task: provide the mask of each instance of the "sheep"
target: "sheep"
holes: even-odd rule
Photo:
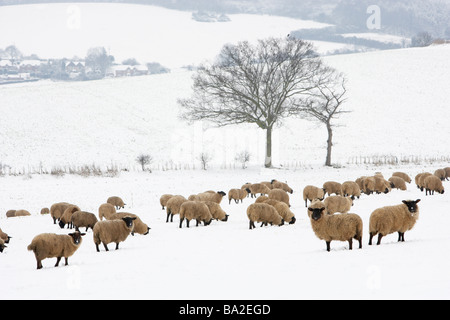
[[[260,203],[264,202],[270,198],[268,196],[264,196],[264,195],[262,196],[258,196],[260,197],[256,198],[255,203]]]
[[[259,183],[254,183],[256,184],[252,184],[248,187],[250,191],[251,197],[251,198],[256,197],[256,194],[265,195],[269,194],[270,190],[272,190],[263,184]]]
[[[110,220],[121,219],[125,217],[131,217],[136,218],[134,221],[133,225],[133,229],[131,233],[134,237],[134,233],[137,233],[142,235],[146,235],[149,233],[150,227],[146,224],[136,215],[131,213],[125,212],[119,212],[114,214],[108,219]]]
[[[373,177],[364,177],[362,180],[362,187],[363,185],[362,191],[367,195],[373,194],[373,193],[375,190],[375,177],[371,176]]]
[[[327,197],[324,201],[324,204],[326,209],[326,213],[330,215],[336,213],[336,212],[343,213],[348,213],[353,205],[353,201],[354,199],[353,197],[333,196],[329,196],[331,197]]]
[[[120,249],[119,248],[119,243],[125,241],[133,230],[135,217],[131,217],[127,216],[120,219],[100,221],[95,224],[93,231],[93,237],[97,252],[100,252],[99,247],[100,243],[102,243],[106,251],[109,251],[107,244],[114,242],[116,243],[116,250]]]
[[[377,194],[384,193],[386,194],[390,192],[391,190],[391,186],[389,182],[382,177],[380,176],[374,176],[375,181],[374,190]]]
[[[247,189],[251,190],[249,188],[252,183],[247,182],[248,183],[246,183],[240,187],[242,188],[240,189]],[[247,197],[251,194],[249,191]]]
[[[303,199],[305,202],[305,207],[307,207],[307,200],[309,200],[311,202],[316,199],[318,199],[323,200],[325,196],[325,193],[323,188],[321,188],[311,185],[307,185],[303,190]]]
[[[54,203],[50,208],[50,213],[55,225],[57,220],[59,221],[64,212],[67,207],[71,205],[70,203],[64,202],[60,202],[58,203]]]
[[[293,194],[293,189],[286,183],[278,181],[274,179],[271,182],[271,183],[273,187],[272,189],[281,189],[288,193]]]
[[[68,225],[68,229],[73,227],[72,223],[72,219],[71,219],[74,212],[82,210],[77,206],[75,205],[69,205],[65,210],[59,221],[59,226],[62,228],[64,228],[66,224]]]
[[[266,203],[252,203],[247,209],[247,215],[249,219],[249,230],[255,228],[255,222],[262,222],[261,227],[268,224],[282,226],[284,222],[283,218],[279,215],[276,209],[272,206]]]
[[[364,179],[368,177],[366,176],[362,176],[358,178],[355,181],[355,183],[357,183],[361,191],[364,191]]]
[[[394,188],[402,190],[407,190],[406,181],[402,178],[398,176],[393,176],[388,179],[388,180],[391,184],[391,187]]]
[[[328,181],[323,184],[324,193],[329,195],[334,194],[338,195],[342,195],[342,187],[341,183],[333,181]]]
[[[108,198],[106,202],[111,204],[115,206],[117,208],[115,209],[120,209],[124,208],[126,204],[124,202],[120,197],[116,196],[112,196]]]
[[[98,211],[99,211],[98,216],[99,216],[99,220],[103,220],[103,218],[108,219],[112,214],[116,213],[116,209],[115,206],[109,203],[104,203],[100,205]]]
[[[205,226],[208,226],[211,222],[213,218],[210,211],[205,203],[201,201],[186,201],[181,205],[180,210],[180,221],[179,228],[182,228],[182,224],[185,218],[187,227],[189,229],[189,223],[191,219],[196,219],[196,225],[197,227],[202,220]]]
[[[242,203],[244,198],[250,193],[250,189],[248,188],[244,188],[246,189],[230,189],[228,193],[229,204],[230,204],[232,199],[233,201],[234,199],[235,203],[238,203],[240,199],[241,203]]]
[[[344,213],[333,215],[326,214],[326,209],[324,203],[320,201],[314,201],[308,208],[308,215],[309,215],[312,228],[316,236],[321,240],[325,240],[328,253],[330,250],[330,244],[332,240],[343,241],[348,241],[349,245],[349,250],[352,250],[352,240],[354,239],[358,240],[360,250],[362,247],[362,242],[363,222],[359,215],[352,213]]]
[[[76,231],[79,231],[79,228],[84,227],[86,228],[86,233],[90,227],[93,231],[93,229],[95,225],[98,221],[97,217],[92,213],[84,211],[77,211],[73,213],[71,218],[71,222]]]
[[[272,199],[280,201],[286,203],[290,208],[290,205],[289,196],[287,192],[282,189],[275,188],[271,190],[268,195],[269,199]]]
[[[5,248],[7,248],[3,239],[0,239],[0,253],[2,253]]]
[[[436,171],[435,169],[434,175],[438,177],[441,181],[444,181],[446,177],[446,171],[443,169],[437,169]]]
[[[215,202],[219,204],[221,203],[222,199],[226,194],[224,191],[220,191],[216,192],[212,191],[208,191],[206,192],[200,193],[196,195],[193,195],[193,197],[188,197],[191,198],[187,200],[194,201],[211,201]]]
[[[11,217],[15,217],[15,214],[16,210],[9,210],[6,212],[6,216],[7,218]]]
[[[3,232],[1,228],[0,229],[0,239],[4,241],[4,243],[9,243],[9,242],[12,237],[10,237],[7,233]]]
[[[41,215],[48,214],[50,213],[50,209],[46,207],[45,207],[41,209],[40,213]]]
[[[361,195],[361,189],[358,184],[354,181],[344,181],[346,182],[342,183],[342,195],[345,196],[353,196],[355,199],[355,197],[359,199]]]
[[[170,218],[170,222],[173,222],[173,217],[175,214],[179,214],[181,205],[185,202],[189,200],[184,197],[180,195],[176,195],[171,198],[170,198],[166,204],[166,208],[167,216],[166,223],[169,222],[169,216]]]
[[[271,182],[267,181],[263,181],[259,183],[262,184],[266,186],[270,189],[273,189],[274,188],[274,184],[273,186],[272,181],[274,181],[273,179]]]
[[[167,201],[172,197],[174,196],[171,194],[163,194],[160,198],[160,203],[162,207],[162,211],[163,209],[164,211]]]
[[[450,177],[450,167],[446,167],[444,168],[445,174],[445,179],[448,181]]]
[[[394,177],[398,177],[402,178],[405,182],[409,184],[412,181],[408,174],[407,174],[403,172],[395,172],[391,175]]]
[[[402,204],[391,206],[386,206],[375,210],[371,213],[369,223],[369,245],[372,245],[372,238],[378,233],[378,238],[377,245],[379,245],[383,236],[396,232],[398,232],[398,241],[404,241],[404,233],[413,228],[419,216],[419,208],[417,204],[421,199],[414,200],[403,200]]]
[[[424,187],[424,181],[426,177],[433,175],[432,173],[428,172],[423,172],[425,173],[421,173],[416,176],[416,183],[418,188],[422,191],[423,191]]]
[[[73,255],[80,246],[82,242],[82,238],[85,234],[78,231],[65,235],[61,235],[50,233],[46,233],[40,234],[34,237],[30,245],[28,245],[27,249],[34,252],[37,263],[37,269],[42,269],[42,260],[49,258],[57,258],[55,266],[56,268],[63,256],[65,259],[65,265],[68,266],[68,258]]]
[[[440,178],[434,175],[430,175],[424,179],[423,186],[424,187],[426,191],[426,195],[431,194],[429,195],[434,195],[435,191],[441,194],[444,194],[444,188],[442,182]]]
[[[212,201],[201,201],[206,204],[211,214],[213,219],[222,221],[226,222],[227,221],[229,216],[220,206],[220,205]]]
[[[281,201],[276,200],[272,199],[267,199],[264,203],[271,205],[275,208],[284,221],[290,223],[288,224],[293,224],[297,221],[296,220],[294,213],[292,212],[287,204]]]

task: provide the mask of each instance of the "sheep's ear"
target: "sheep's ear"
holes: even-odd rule
[[[131,220],[136,220],[136,217],[132,217]]]
[[[308,210],[312,212],[313,210],[313,208],[309,207],[308,206]]]
[[[417,199],[415,202],[416,204],[421,201],[421,199]]]
[[[80,236],[82,236],[86,235],[86,233],[80,233]]]
[[[403,202],[406,206],[407,205],[407,201],[406,200],[402,200],[402,204]]]
[[[321,211],[319,212],[321,212],[325,210],[324,206],[323,208],[318,209]]]

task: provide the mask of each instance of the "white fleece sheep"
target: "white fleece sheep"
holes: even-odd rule
[[[269,192],[268,197],[270,199],[272,199],[286,203],[290,208],[290,201],[288,193],[282,189],[274,188]]]
[[[249,219],[249,230],[255,228],[255,222],[261,222],[261,228],[264,224],[266,227],[269,222],[272,225],[276,225],[280,226],[284,224],[284,221],[275,208],[275,207],[265,203],[252,203],[247,209],[247,215]]]
[[[107,199],[107,203],[109,203],[115,206],[117,210],[118,209],[122,209],[126,205],[122,199],[118,196],[112,196]]]
[[[211,222],[213,218],[208,207],[204,202],[200,201],[190,201],[190,200],[183,203],[180,208],[180,221],[179,228],[182,228],[182,222],[186,219],[187,228],[189,228],[189,224],[190,220],[195,219],[196,221],[196,226],[198,226],[200,222],[203,222],[205,226],[208,226]]]
[[[321,188],[311,185],[307,185],[303,190],[303,199],[305,202],[305,207],[307,207],[307,200],[309,200],[311,202],[316,199],[323,200],[325,196],[325,193],[323,188]]]
[[[322,240],[325,240],[328,253],[330,250],[330,244],[332,240],[343,241],[348,241],[350,250],[352,250],[352,240],[354,239],[358,240],[360,250],[362,247],[362,241],[363,221],[357,214],[349,213],[344,213],[332,215],[326,214],[326,209],[324,203],[320,201],[314,201],[308,208],[311,225],[314,232],[317,237]]]
[[[361,195],[361,189],[359,185],[354,181],[344,181],[346,182],[342,183],[342,190],[343,196],[353,196],[355,199],[355,197],[359,199]]]
[[[61,235],[50,233],[44,233],[34,237],[30,245],[28,245],[27,249],[34,252],[37,263],[37,269],[42,269],[42,260],[49,258],[57,258],[55,266],[56,268],[63,256],[65,259],[65,265],[68,265],[68,258],[73,255],[80,246],[82,242],[82,238],[80,238],[86,234],[76,231],[67,235]]]
[[[393,176],[388,179],[388,180],[391,184],[391,187],[394,188],[405,191],[406,189],[407,191],[406,181],[402,178],[398,176]]]
[[[331,215],[332,214],[339,212],[340,213],[348,213],[353,205],[353,198],[351,197],[335,196],[329,196],[324,200],[324,204],[326,209],[326,213]]]
[[[166,222],[169,222],[169,216],[170,218],[170,222],[173,222],[173,217],[175,214],[179,214],[181,205],[185,202],[189,200],[184,197],[185,196],[179,195],[175,195],[168,200],[166,204],[166,208],[167,216]]]
[[[65,210],[59,221],[59,226],[62,228],[64,228],[66,224],[68,225],[68,229],[73,227],[72,222],[72,216],[74,212],[79,211],[80,211],[80,208],[78,206],[74,205],[69,205]]]
[[[434,175],[429,175],[431,176],[428,176],[424,179],[423,186],[426,191],[426,195],[431,194],[429,195],[434,195],[435,190],[436,191],[440,194],[444,194],[444,187],[442,181],[438,176]]]
[[[193,201],[212,201],[217,203],[220,204],[223,198],[226,194],[225,192],[221,191],[216,192],[212,191],[208,191],[194,195],[191,195],[188,199],[188,200]]]
[[[377,245],[379,245],[383,236],[396,232],[398,232],[398,241],[404,241],[404,233],[407,231],[412,229],[419,217],[419,208],[417,204],[421,199],[414,200],[403,200],[401,205],[387,206],[374,210],[370,216],[369,231],[370,236],[369,241],[370,246],[372,243],[372,238],[378,233],[378,238]]]
[[[130,233],[134,236],[135,232],[136,233],[143,235],[147,235],[149,233],[150,227],[140,219],[140,217],[135,214],[127,212],[119,212],[112,214],[109,220],[121,219],[125,217],[132,217],[136,219],[133,222],[133,229]]]
[[[109,203],[104,203],[100,205],[98,211],[99,220],[103,220],[103,218],[108,219],[112,214],[116,213],[116,209],[115,206]]]
[[[328,181],[323,184],[323,187],[325,194],[331,195],[334,194],[338,195],[342,195],[342,187],[341,183],[333,181]]]
[[[294,213],[291,211],[289,206],[285,203],[284,202],[272,199],[267,199],[264,203],[271,205],[275,208],[284,221],[290,224],[295,224],[296,220]]]
[[[281,189],[288,193],[293,194],[293,189],[286,183],[273,179],[271,182],[272,186],[273,186],[272,189]]]
[[[160,203],[162,207],[162,210],[164,210],[168,200],[172,197],[174,196],[171,194],[163,194],[160,198]]]
[[[100,221],[95,224],[93,231],[93,237],[97,252],[100,252],[99,247],[100,243],[103,243],[105,250],[109,252],[107,245],[112,242],[116,243],[116,250],[120,249],[119,248],[119,243],[125,241],[133,230],[135,217],[125,217],[121,219]]]
[[[242,189],[232,188],[234,189],[230,189],[228,193],[229,204],[230,204],[232,199],[233,201],[234,199],[235,203],[238,203],[240,199],[241,203],[242,203],[244,198],[247,197],[250,192],[250,189],[248,188]]]
[[[95,225],[98,221],[97,217],[92,213],[84,211],[77,211],[73,213],[71,218],[71,222],[76,231],[79,231],[79,228],[84,227],[86,228],[86,233],[90,227],[93,231],[93,229]]]
[[[218,203],[211,201],[201,201],[206,204],[211,214],[213,219],[218,220],[225,222],[227,221],[229,216],[221,207]]]
[[[251,198],[256,197],[257,197],[256,194],[264,195],[268,195],[271,190],[271,189],[264,185],[264,184],[259,183],[256,183],[252,184],[248,187],[250,191],[251,197]]]

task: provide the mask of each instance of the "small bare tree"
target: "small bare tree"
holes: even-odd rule
[[[312,117],[325,125],[328,133],[327,148],[327,152],[325,164],[327,166],[331,166],[331,155],[333,143],[332,141],[333,137],[333,127],[338,126],[331,121],[338,118],[339,120],[340,115],[350,112],[342,109],[342,105],[346,100],[345,95],[347,91],[346,88],[346,78],[340,73],[333,69],[329,68],[325,71],[329,74],[327,77],[328,81],[323,83],[314,89],[314,93],[310,98],[308,103],[302,106],[303,111],[309,116]]]
[[[152,163],[153,159],[153,157],[151,155],[147,154],[140,154],[136,159],[137,162],[141,165],[142,169],[142,171],[145,171],[145,165],[148,165]],[[150,171],[151,173],[151,170]]]
[[[245,151],[239,152],[235,157],[235,161],[237,161],[241,163],[242,167],[242,169],[246,169],[246,165],[250,160],[250,154],[246,149]]]
[[[208,153],[204,152],[203,152],[199,155],[198,159],[201,163],[203,171],[204,170],[206,170],[209,162],[210,162],[212,158]]]
[[[221,51],[219,58],[214,64],[205,64],[199,67],[193,78],[193,98],[177,100],[183,111],[181,118],[188,121],[209,120],[220,127],[233,124],[254,123],[260,128],[266,131],[266,146],[265,167],[272,167],[272,131],[275,125],[281,125],[282,120],[287,117],[300,114],[302,102],[310,93],[310,91],[325,80],[319,73],[325,69],[321,60],[315,52],[312,43],[291,37],[285,38],[271,38],[259,40],[255,46],[246,41],[240,42],[236,45],[225,45]]]

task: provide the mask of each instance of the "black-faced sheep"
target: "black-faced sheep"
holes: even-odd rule
[[[31,243],[27,248],[29,251],[33,251],[35,255],[37,263],[37,269],[42,269],[42,260],[49,258],[58,258],[54,267],[57,267],[62,257],[65,257],[65,265],[68,265],[68,258],[73,255],[80,246],[82,242],[82,238],[80,238],[86,234],[77,231],[68,235],[60,235],[49,233],[45,233],[35,236]]]
[[[275,208],[275,207],[265,203],[255,203],[250,205],[247,209],[247,215],[249,219],[249,230],[255,228],[255,222],[261,222],[261,227],[269,223],[272,225],[282,226],[284,223],[284,221]]]
[[[185,202],[189,200],[184,197],[185,196],[180,195],[176,195],[171,198],[170,198],[166,204],[166,208],[167,216],[166,222],[169,222],[169,216],[170,218],[170,222],[173,222],[173,217],[175,214],[179,214],[181,205]]]
[[[342,190],[343,196],[353,196],[355,199],[355,197],[359,199],[361,195],[361,189],[359,185],[354,181],[344,181],[346,182],[342,183]]]
[[[264,195],[262,196],[258,196],[260,197],[256,198],[255,203],[262,203],[269,199],[269,197]]]
[[[11,217],[15,217],[15,214],[16,210],[9,210],[6,212],[6,216],[7,218]]]
[[[398,232],[398,241],[404,241],[404,233],[413,228],[419,216],[419,208],[417,204],[421,199],[414,200],[403,200],[401,204],[393,206],[387,206],[374,210],[370,216],[369,229],[370,236],[369,241],[370,246],[372,243],[372,238],[378,233],[378,238],[377,245],[379,245],[383,236],[396,232]]]
[[[367,195],[373,194],[373,193],[375,190],[375,177],[371,176],[369,177],[364,177],[362,180],[362,191]]]
[[[216,192],[212,191],[208,191],[206,192],[200,193],[195,195],[191,195],[188,199],[188,200],[193,201],[211,201],[215,202],[219,204],[221,203],[222,199],[226,194],[225,192],[221,191]]]
[[[60,219],[67,207],[68,207],[72,204],[65,202],[61,202],[57,203],[54,203],[50,208],[50,213],[55,225],[57,220],[59,221]]]
[[[284,221],[290,224],[295,224],[296,220],[294,213],[290,210],[290,208],[286,203],[272,199],[267,199],[264,203],[271,205],[275,208]]]
[[[121,219],[125,217],[131,217],[135,218],[134,222],[133,223],[133,229],[131,233],[134,237],[134,232],[142,235],[146,235],[149,233],[150,227],[146,224],[136,215],[132,213],[124,212],[119,212],[110,216],[109,220]]]
[[[316,199],[323,200],[325,196],[324,190],[325,189],[310,185],[307,185],[303,190],[303,199],[305,202],[305,207],[307,207],[307,200],[309,200],[311,202]]]
[[[68,206],[61,217],[59,222],[59,226],[62,228],[64,228],[66,224],[68,225],[68,229],[73,227],[72,222],[72,216],[74,212],[79,211],[80,211],[80,208],[78,206],[74,205],[69,205],[71,206]]]
[[[411,183],[412,180],[411,179],[408,174],[407,174],[403,172],[395,172],[391,175],[394,177],[394,176],[402,178],[406,183]]]
[[[338,195],[342,195],[342,187],[341,183],[333,181],[328,181],[323,184],[323,187],[325,194],[331,195],[334,194]]]
[[[346,213],[331,215],[326,214],[326,209],[323,202],[319,201],[314,201],[308,208],[311,225],[314,232],[317,237],[322,240],[325,240],[328,253],[330,250],[330,244],[332,240],[343,241],[348,241],[350,250],[352,250],[352,240],[354,239],[358,240],[360,250],[362,247],[362,239],[363,223],[361,218],[356,214],[350,213]]]
[[[289,196],[287,192],[282,189],[274,188],[269,192],[268,197],[270,199],[272,199],[286,203],[290,208],[290,205]]]
[[[79,228],[84,227],[86,228],[86,233],[90,227],[93,231],[93,229],[95,225],[98,221],[97,217],[92,213],[84,211],[77,211],[73,213],[71,218],[71,222],[76,231],[79,231]]]
[[[109,203],[115,206],[117,208],[115,209],[120,209],[124,208],[126,204],[124,202],[120,197],[116,196],[112,196],[107,199],[107,203]]]
[[[268,195],[271,189],[270,189],[266,186],[264,184],[258,183],[254,183],[256,184],[252,184],[247,188],[249,188],[252,199],[254,196],[255,198],[258,193],[261,195]]]
[[[46,207],[45,207],[41,209],[40,214],[45,215],[43,214],[48,214],[50,213],[50,209]]]
[[[4,243],[9,243],[9,242],[12,237],[10,237],[7,233],[3,232],[1,228],[0,229],[0,239],[4,241]]]
[[[201,201],[206,204],[211,214],[213,219],[222,221],[226,222],[227,221],[229,216],[221,207],[218,203],[211,201]]]
[[[434,175],[438,177],[441,181],[444,181],[446,177],[446,173],[444,169],[437,169],[436,171],[435,169]]]
[[[271,182],[272,186],[272,189],[281,189],[288,193],[293,194],[293,189],[286,183],[273,179]]]
[[[384,193],[386,194],[390,192],[391,190],[391,184],[381,176],[374,176],[375,182],[374,190],[377,194]]]
[[[13,217],[26,216],[30,216],[31,214],[30,215],[29,211],[22,209],[18,210],[9,210],[7,213],[7,217]]]
[[[244,198],[247,197],[250,192],[250,188],[240,189],[233,188],[235,189],[230,189],[228,193],[229,204],[230,204],[232,199],[233,201],[234,199],[235,203],[238,203],[240,199],[241,203],[242,203]]]
[[[428,172],[423,172],[425,173],[421,173],[416,176],[416,183],[418,188],[422,191],[424,190],[424,180],[429,176],[433,175],[432,173]]]
[[[430,175],[425,178],[423,182],[423,186],[426,191],[426,195],[431,194],[429,195],[434,195],[435,190],[436,191],[440,194],[444,194],[444,187],[441,180],[438,176],[432,175]]]
[[[135,217],[128,217],[128,216],[121,219],[111,220],[106,220],[97,222],[93,230],[93,237],[97,252],[100,252],[99,247],[100,243],[103,243],[105,250],[109,252],[107,245],[110,243],[116,243],[116,250],[120,249],[119,248],[119,243],[125,241],[133,230]]]
[[[331,215],[332,214],[339,212],[340,213],[348,213],[353,205],[353,197],[333,196],[329,196],[324,200],[324,204],[326,209],[326,213]]]
[[[99,215],[99,220],[103,220],[103,218],[108,219],[112,214],[116,213],[116,209],[115,206],[109,203],[104,203],[100,205],[98,210],[99,212],[98,217]]]
[[[171,194],[163,194],[160,198],[160,203],[162,207],[162,210],[164,210],[168,200],[172,197],[174,196]]]
[[[208,207],[204,202],[200,201],[190,201],[190,200],[183,203],[180,208],[180,221],[179,228],[182,228],[182,223],[186,218],[186,224],[189,229],[189,224],[190,220],[195,219],[196,221],[196,226],[198,226],[200,222],[203,222],[205,226],[208,226],[211,222],[213,218]]]
[[[407,190],[406,181],[402,178],[398,176],[393,176],[388,179],[388,180],[391,184],[391,188],[394,188],[399,189],[404,191]]]

